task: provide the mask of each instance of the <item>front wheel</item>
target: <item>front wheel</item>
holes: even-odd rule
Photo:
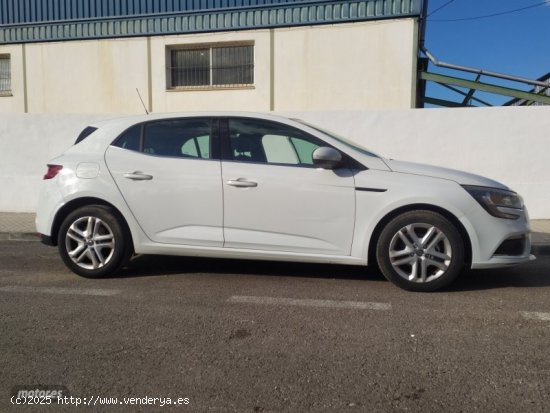
[[[58,246],[61,257],[67,267],[77,274],[89,278],[98,278],[112,274],[128,262],[132,252],[130,238],[125,236],[124,228],[111,208],[97,205],[95,206],[85,206],[74,211],[65,218],[61,225],[58,236]]]
[[[376,252],[378,264],[384,276],[398,286],[406,290],[427,292],[437,290],[447,286],[457,278],[464,266],[464,242],[457,228],[448,220],[440,214],[430,211],[411,211],[402,214],[390,221],[382,231],[378,241]]]

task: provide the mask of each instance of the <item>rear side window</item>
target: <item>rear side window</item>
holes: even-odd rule
[[[143,144],[143,152],[149,154],[158,156],[209,159],[211,155],[211,119],[174,119],[172,120],[167,120],[152,122],[145,125]]]
[[[210,136],[200,136],[195,138],[187,140],[187,142],[182,145],[181,150],[184,156],[196,157],[204,159],[210,159]]]
[[[116,141],[113,145],[121,148],[136,151],[140,151],[141,129],[141,125],[135,125],[123,132]]]
[[[90,135],[97,130],[97,128],[89,126],[88,126],[80,133],[75,142],[75,145],[79,143],[89,136]]]
[[[111,145],[124,149],[141,152],[151,155],[170,157],[192,158],[203,159],[211,159],[211,141],[212,119],[190,118],[186,119],[170,119],[134,125],[122,133]]]

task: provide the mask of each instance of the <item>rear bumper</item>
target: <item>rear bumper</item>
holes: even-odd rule
[[[57,184],[58,177],[47,180],[43,180],[38,199],[35,222],[38,233],[48,236],[52,236],[52,229],[56,213],[63,204],[63,198]]]
[[[40,238],[41,243],[48,246],[56,246],[56,244],[51,237],[43,234],[38,234]]]

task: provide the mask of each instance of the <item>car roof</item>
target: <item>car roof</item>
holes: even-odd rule
[[[235,111],[197,111],[193,112],[154,113],[137,115],[133,115],[108,119],[95,122],[89,126],[99,128],[110,127],[125,129],[135,124],[157,120],[177,118],[198,117],[245,117],[286,122],[290,120],[288,117],[267,113]]]

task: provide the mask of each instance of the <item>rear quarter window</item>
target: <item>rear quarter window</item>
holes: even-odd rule
[[[97,128],[89,126],[88,126],[79,134],[74,144],[76,145],[77,144],[81,142],[97,130]]]
[[[136,151],[140,151],[141,131],[142,125],[138,124],[131,127],[121,134],[116,140],[112,145],[118,147],[125,149]]]

